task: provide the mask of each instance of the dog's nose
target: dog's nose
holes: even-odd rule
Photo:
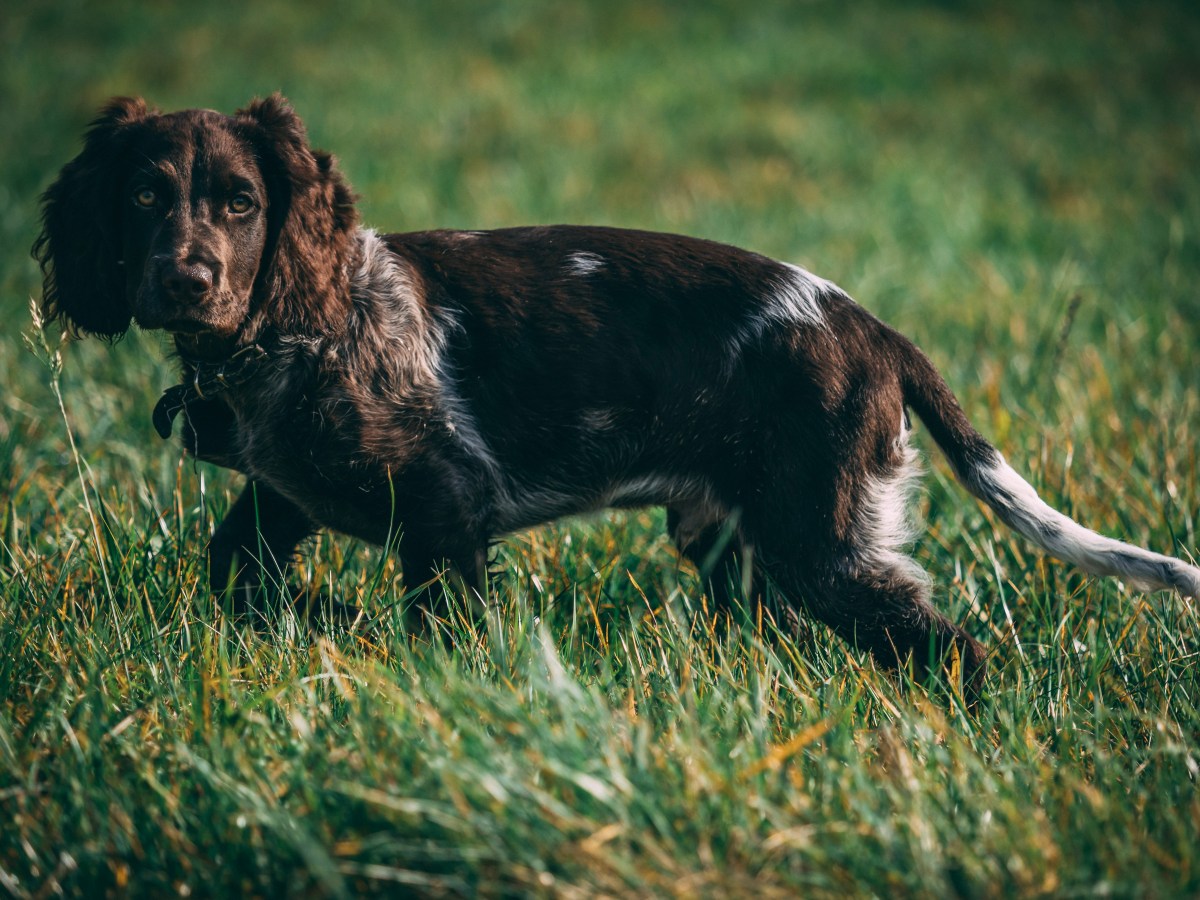
[[[212,289],[213,282],[213,272],[210,267],[202,263],[170,265],[162,277],[162,284],[169,294],[180,300],[199,300]]]

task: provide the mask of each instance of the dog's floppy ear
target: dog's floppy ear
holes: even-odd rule
[[[254,101],[236,115],[248,129],[258,148],[268,192],[267,212],[270,230],[259,284],[266,313],[273,323],[287,330],[315,331],[338,330],[346,320],[348,271],[346,265],[357,217],[353,194],[338,170],[332,155],[310,148],[303,123],[283,96],[277,93]]]
[[[61,320],[67,329],[115,339],[128,329],[132,315],[127,301],[120,235],[120,168],[125,162],[131,127],[155,114],[142,99],[122,97],[111,100],[89,127],[82,152],[62,169],[58,178],[42,195],[42,231],[31,251],[39,262],[43,273],[42,314],[47,321]]]

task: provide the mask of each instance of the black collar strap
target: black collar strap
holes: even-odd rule
[[[189,402],[210,399],[229,389],[248,382],[258,370],[258,364],[268,356],[267,352],[259,344],[253,344],[240,350],[222,362],[207,362],[181,357],[194,372],[192,380],[167,388],[153,410],[153,424],[158,434],[165,440],[171,436],[174,420]]]

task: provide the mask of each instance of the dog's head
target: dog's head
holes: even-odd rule
[[[81,153],[65,167],[43,197],[43,230],[33,249],[44,274],[43,314],[75,331],[116,339],[135,321],[144,329],[162,328],[179,336],[204,335],[226,341],[236,338],[252,321],[267,322],[287,332],[318,332],[344,322],[346,260],[355,223],[353,197],[329,155],[309,148],[303,124],[282,96],[275,95],[228,116],[202,109],[160,115],[140,99],[121,98],[111,101],[92,124]]]

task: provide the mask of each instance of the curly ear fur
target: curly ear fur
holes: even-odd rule
[[[264,177],[268,187],[269,233],[259,285],[262,309],[270,322],[285,331],[310,333],[341,330],[349,312],[347,263],[357,219],[353,195],[329,154],[309,148],[305,127],[283,96],[277,93],[254,101],[236,114],[239,121],[249,128],[250,138],[257,144]]]
[[[132,317],[125,295],[125,276],[121,263],[119,191],[123,183],[118,171],[125,161],[125,149],[132,126],[156,114],[141,98],[119,97],[110,101],[90,126],[82,152],[62,169],[58,178],[42,195],[43,230],[31,249],[43,272],[42,314],[47,321],[60,320],[72,333],[91,333],[111,340],[120,337],[128,328]]]

